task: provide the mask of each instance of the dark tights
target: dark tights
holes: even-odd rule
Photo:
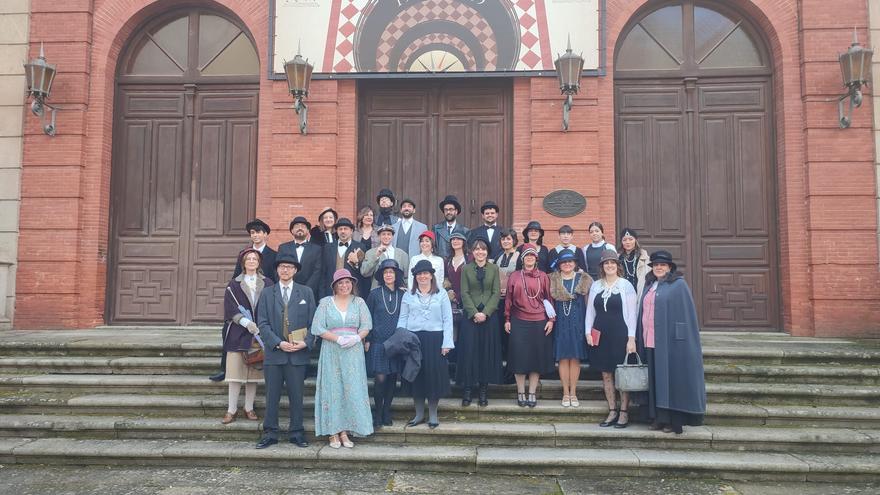
[[[373,396],[374,404],[374,422],[379,424],[386,423],[391,420],[391,405],[394,397],[397,378],[397,374],[376,374],[374,377]]]

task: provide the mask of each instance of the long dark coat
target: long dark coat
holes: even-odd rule
[[[254,338],[244,326],[240,325],[240,320],[244,315],[240,312],[239,305],[250,311],[253,323],[256,323],[257,314],[256,310],[257,302],[250,299],[242,287],[243,281],[243,276],[237,276],[228,283],[227,289],[224,293],[224,317],[226,329],[223,345],[225,352],[247,351],[252,345]],[[270,278],[264,276],[257,280],[258,299],[261,291],[274,285]]]
[[[658,286],[655,298],[654,349],[656,407],[695,414],[705,414],[707,401],[705,387],[703,362],[698,319],[692,296],[687,284],[678,272],[671,272]],[[637,346],[644,361],[644,345],[642,321],[643,306],[641,304],[637,324]],[[641,297],[643,302],[651,283],[646,283],[645,290]]]

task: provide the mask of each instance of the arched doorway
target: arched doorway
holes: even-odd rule
[[[618,224],[634,228],[641,233],[640,241],[648,250],[668,249],[681,264],[693,292],[703,328],[721,330],[779,330],[779,310],[773,121],[770,55],[760,34],[746,18],[718,2],[683,0],[653,3],[634,17],[620,35],[615,54],[616,175]]]
[[[185,9],[171,12],[146,24],[131,39],[119,62],[114,117],[114,142],[111,189],[110,266],[108,277],[107,320],[111,323],[144,323],[187,324],[221,320],[223,292],[232,271],[236,253],[248,242],[242,228],[255,211],[259,61],[253,41],[238,21],[216,12],[200,9]]]

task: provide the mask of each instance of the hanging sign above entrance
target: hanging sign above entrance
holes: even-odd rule
[[[271,0],[270,20],[273,24],[270,51],[271,77],[283,77],[285,60],[291,60],[299,51],[314,64],[316,75],[366,77],[371,74],[396,75],[435,73],[487,73],[496,74],[553,71],[556,57],[565,51],[569,36],[574,52],[583,53],[585,73],[599,73],[604,67],[604,47],[602,41],[604,0]]]

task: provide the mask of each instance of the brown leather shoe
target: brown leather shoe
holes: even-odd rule
[[[257,414],[253,410],[249,411],[245,410],[244,412],[245,416],[248,420],[256,421],[260,419],[259,418]]]
[[[231,413],[227,412],[221,421],[222,424],[227,424],[231,423],[235,421],[237,414],[237,410],[236,413]]]

